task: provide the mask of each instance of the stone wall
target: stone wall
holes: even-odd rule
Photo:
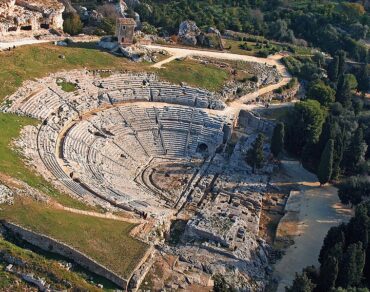
[[[262,132],[270,136],[272,135],[273,130],[275,126],[274,122],[265,119],[260,117],[249,111],[241,110],[238,119],[237,126],[247,129],[253,129],[251,130]]]
[[[127,280],[122,277],[111,271],[88,256],[78,251],[72,247],[55,239],[39,233],[32,231],[13,223],[5,221],[0,222],[6,229],[25,241],[42,249],[46,251],[56,253],[74,261],[76,263],[87,269],[92,272],[105,278],[109,280],[117,285],[122,288],[127,289]]]

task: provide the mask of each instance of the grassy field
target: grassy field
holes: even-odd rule
[[[2,85],[0,89],[0,103],[5,96],[12,93],[26,80],[45,76],[49,73],[62,70],[81,69],[85,68],[92,69],[115,69],[119,70],[128,69],[136,71],[140,70],[147,65],[132,63],[123,58],[118,58],[108,53],[98,50],[91,46],[81,45],[82,47],[75,45],[72,47],[62,47],[51,44],[40,44],[31,46],[23,46],[9,52],[8,51],[0,52],[0,82]],[[61,58],[62,55],[66,58]]]
[[[44,278],[55,289],[60,290],[64,290],[68,288],[62,281],[66,281],[70,283],[76,291],[100,291],[100,290],[86,281],[80,273],[69,271],[59,265],[58,261],[46,257],[13,244],[0,236],[0,251],[21,260],[27,264],[27,268],[22,268],[23,273],[33,272],[37,276]],[[19,278],[12,274],[5,271],[5,263],[0,262],[0,291],[28,291],[29,287],[24,282],[19,282]]]
[[[192,86],[201,87],[207,89],[211,91],[216,91],[222,88],[222,87],[229,78],[230,76],[228,72],[213,65],[205,65],[193,60],[175,60],[165,65],[166,69],[158,69],[157,72],[159,76],[168,81],[174,83],[178,84],[184,82]]]
[[[74,247],[122,276],[127,277],[131,273],[146,251],[148,246],[140,241],[130,237],[129,233],[135,225],[130,223],[76,214],[53,208],[49,206],[29,200],[17,200],[13,206],[1,206],[2,210],[0,214],[0,219],[6,219],[30,229],[50,236]]]
[[[43,77],[50,73],[64,70],[81,69],[85,68],[90,69],[105,69],[120,70],[143,71],[153,71],[148,63],[139,63],[129,62],[126,58],[117,57],[107,52],[101,51],[96,48],[94,43],[90,44],[75,44],[70,47],[62,47],[51,44],[41,44],[30,46],[23,46],[11,51],[0,52],[0,82],[2,85],[0,89],[0,102],[2,102],[5,96],[13,93],[26,80]],[[211,90],[218,89],[228,76],[225,71],[212,66],[204,65],[197,63],[191,63],[173,62],[160,71],[160,75],[165,79],[171,82],[177,82],[184,81],[195,86],[203,87]]]
[[[29,185],[43,192],[53,198],[60,203],[66,206],[82,209],[92,209],[91,207],[87,206],[81,202],[72,198],[69,196],[58,191],[40,175],[39,175],[24,164],[22,157],[18,152],[11,147],[11,141],[19,136],[21,128],[27,125],[35,125],[39,123],[37,120],[25,117],[9,114],[0,113],[0,124],[1,128],[0,135],[0,172],[23,181]]]

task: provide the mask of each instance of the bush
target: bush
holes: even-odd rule
[[[63,28],[64,32],[65,32],[71,35],[77,35],[81,33],[82,32],[83,24],[78,14],[74,13],[68,13],[64,15],[64,19]]]
[[[100,29],[106,33],[104,34],[110,35],[114,35],[115,33],[116,27],[116,23],[114,19],[109,18],[105,18],[100,22],[99,26],[99,30]]]

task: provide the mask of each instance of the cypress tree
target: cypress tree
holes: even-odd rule
[[[333,59],[329,65],[328,71],[328,75],[329,79],[333,82],[337,82],[338,81],[339,63],[339,58],[336,54]]]
[[[330,180],[332,174],[333,160],[334,142],[331,138],[327,143],[323,152],[321,156],[320,163],[318,169],[317,176],[320,183],[320,185],[322,185],[326,183]]]
[[[343,158],[344,150],[344,136],[342,132],[341,131],[337,133],[334,139],[334,147],[333,166],[332,178],[336,180],[339,176],[341,172],[341,168],[340,166]]]
[[[346,53],[346,52],[342,50],[338,52],[339,61],[338,62],[338,76],[339,76],[343,75],[345,71],[345,67]]]
[[[350,221],[348,225],[348,232],[346,236],[347,239],[348,237],[348,244],[352,243],[361,242],[363,247],[367,248],[369,241],[369,233],[368,235],[369,230],[370,222],[369,218],[367,214],[368,210],[366,206],[362,204],[361,204],[356,207],[355,215]]]
[[[246,158],[246,162],[253,168],[253,173],[257,167],[257,169],[262,167],[264,159],[263,148],[265,137],[264,135],[260,133],[257,137],[252,146],[247,152]]]
[[[370,80],[369,73],[368,64],[364,64],[361,69],[358,76],[357,75],[358,83],[358,90],[362,92],[364,95],[370,88]]]
[[[367,149],[367,145],[364,139],[362,127],[358,127],[355,132],[351,140],[350,144],[347,148],[345,152],[344,158],[342,163],[344,168],[347,172],[352,173],[356,171],[361,163],[364,162]]]
[[[284,134],[285,136],[284,129],[284,124],[280,122],[280,123],[277,124],[274,129],[273,134],[271,141],[271,151],[274,156],[274,157],[278,157],[281,152],[282,152],[284,144]]]
[[[318,290],[323,292],[330,291],[333,287],[334,289],[335,285],[338,275],[339,269],[339,265],[338,260],[337,258],[333,256],[329,256],[320,268],[320,277]]]
[[[338,277],[337,285],[346,288],[351,287],[355,287],[359,285],[362,279],[363,271],[365,263],[365,253],[362,246],[361,242],[349,245],[347,250],[343,257],[343,258],[340,270],[340,277]]]
[[[342,224],[341,225],[334,227],[330,228],[324,240],[324,242],[319,255],[319,259],[320,264],[323,264],[329,256],[334,256],[339,259],[341,258],[343,251],[343,247],[345,243],[345,226],[346,225]]]
[[[348,107],[352,96],[350,85],[345,75],[341,75],[339,78],[338,83],[336,95],[336,101],[340,102],[344,107]]]

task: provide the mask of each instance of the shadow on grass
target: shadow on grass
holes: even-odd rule
[[[95,42],[74,42],[68,43],[67,49],[68,48],[80,48],[93,50],[100,51],[108,51],[98,46],[98,42],[94,41]]]

